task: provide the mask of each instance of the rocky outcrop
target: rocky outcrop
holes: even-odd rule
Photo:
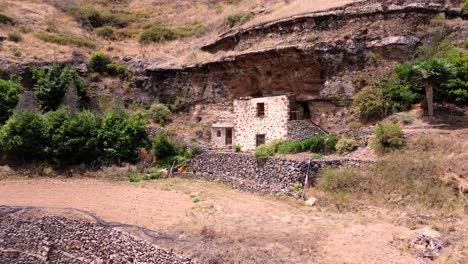
[[[419,34],[418,30],[429,23],[437,14],[442,13],[449,19],[457,16],[454,1],[425,0],[409,1],[385,0],[387,1],[366,1],[336,9],[288,18],[225,34],[216,41],[202,48],[208,52],[216,53],[227,51],[235,54],[218,60],[196,65],[172,69],[153,67],[147,69],[148,78],[145,84],[160,101],[173,103],[182,97],[187,99],[186,104],[209,103],[217,103],[239,97],[287,94],[294,95],[300,101],[324,101],[346,103],[354,94],[371,80],[397,63],[408,59],[418,45],[425,41],[424,35]]]

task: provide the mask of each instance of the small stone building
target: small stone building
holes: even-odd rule
[[[250,98],[242,98],[234,101],[234,116],[232,121],[226,122],[225,118],[221,118],[222,122],[217,122],[212,125],[212,145],[217,148],[230,148],[234,145],[240,145],[243,150],[253,150],[258,146],[269,142],[274,139],[289,139],[291,140],[308,138],[323,133],[321,129],[315,125],[310,120],[310,114],[308,106],[297,102],[294,97],[288,96],[271,96],[273,97]]]

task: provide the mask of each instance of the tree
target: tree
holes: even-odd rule
[[[8,158],[15,160],[31,161],[32,160],[40,160],[44,158],[44,150],[48,143],[47,126],[42,116],[36,113],[30,111],[26,111],[14,114],[0,130],[0,145]]]
[[[0,79],[0,125],[7,121],[9,117],[13,114],[13,111],[19,100],[21,92],[22,91],[21,86],[17,80],[6,80]]]
[[[434,88],[438,88],[441,83],[449,79],[455,72],[452,65],[448,61],[444,59],[433,58],[428,60],[424,61],[415,62],[413,66],[413,71],[415,80],[423,84],[425,89],[425,94],[427,103],[428,111],[428,116],[433,116],[434,102]]]
[[[70,85],[74,85],[81,100],[83,100],[85,96],[85,88],[75,69],[67,67],[62,68],[57,64],[53,64],[48,70],[42,69],[37,69],[33,71],[33,76],[36,82],[35,87],[34,85],[35,94],[39,101],[44,112],[45,111],[51,111],[55,110],[59,107],[66,92]]]
[[[49,132],[49,144],[46,150],[47,153],[53,162],[63,165],[86,163],[90,163],[96,160],[99,156],[97,135],[98,135],[98,121],[92,113],[88,112],[84,112],[76,116],[65,109],[62,108],[56,111],[50,112],[47,116],[47,120]]]
[[[102,150],[104,160],[108,163],[135,162],[139,160],[139,148],[144,147],[148,139],[147,132],[145,126],[146,121],[139,115],[129,118],[122,109],[116,109],[105,114],[103,118],[101,126],[98,133],[98,138],[101,150]]]

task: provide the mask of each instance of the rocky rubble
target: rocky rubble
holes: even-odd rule
[[[158,248],[150,243],[110,227],[84,221],[54,216],[48,216],[40,218],[21,217],[11,214],[2,217],[0,213],[0,263],[192,263],[189,259],[178,256],[174,253]]]

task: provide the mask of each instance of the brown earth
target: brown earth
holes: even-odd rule
[[[58,208],[77,208],[93,212],[105,220],[134,225],[165,233],[170,239],[152,241],[166,249],[173,248],[176,252],[193,258],[202,263],[423,263],[417,252],[401,246],[401,241],[411,241],[418,232],[415,228],[431,227],[427,224],[408,227],[404,224],[411,221],[411,213],[381,208],[368,207],[356,213],[339,213],[315,207],[304,207],[301,201],[258,196],[239,192],[218,184],[176,178],[135,184],[86,179],[66,180],[55,179],[9,180],[0,181],[0,205],[16,205],[39,206]],[[68,210],[49,209],[40,214],[63,215],[70,217],[82,217],[79,213]],[[452,249],[448,248],[442,253],[449,256],[454,254]],[[197,203],[192,202],[193,197],[198,197],[201,201]],[[134,232],[148,239],[142,233]]]

